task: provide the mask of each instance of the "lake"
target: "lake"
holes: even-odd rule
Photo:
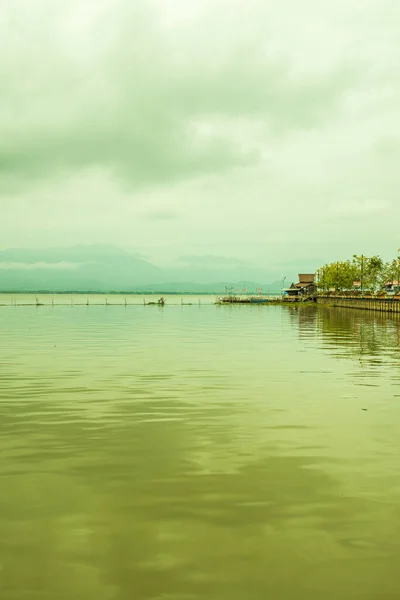
[[[342,309],[286,306],[214,306],[209,298],[191,297],[180,306],[180,297],[168,298],[166,306],[118,305],[64,303],[56,296],[54,306],[13,306],[12,296],[1,295],[0,307],[0,597],[6,600],[311,600],[398,600],[400,592],[400,319],[386,315]]]

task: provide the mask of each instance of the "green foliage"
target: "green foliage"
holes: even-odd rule
[[[384,262],[381,257],[377,255],[370,257],[354,254],[352,260],[340,261],[323,265],[317,272],[317,283],[319,291],[347,291],[357,289],[361,289],[362,292],[367,291],[377,291],[383,288],[386,283],[400,279],[400,255],[391,261]]]
[[[342,290],[353,289],[353,285],[356,275],[356,271],[354,265],[351,261],[348,260],[324,265],[322,268],[317,271],[318,288],[322,290],[327,290],[334,289],[339,291]]]
[[[400,275],[400,257],[396,259],[394,259],[386,264],[386,269],[387,277],[389,281],[395,281],[393,280],[399,281]]]

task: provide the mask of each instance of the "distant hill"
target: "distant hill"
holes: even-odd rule
[[[38,290],[56,292],[70,291],[85,292],[103,292],[122,291],[131,292],[146,291],[178,293],[224,293],[226,286],[233,286],[241,291],[245,288],[251,294],[261,287],[265,292],[269,289],[271,293],[280,292],[281,284],[278,280],[268,284],[259,283],[269,279],[266,271],[228,260],[214,267],[196,263],[183,265],[173,269],[163,269],[147,261],[114,246],[104,245],[79,245],[65,248],[27,249],[9,249],[0,251],[0,291],[34,291]]]
[[[264,293],[277,294],[281,293],[281,282],[274,282],[270,284],[262,284],[255,282],[235,282],[233,286],[232,280],[223,282],[204,283],[188,282],[171,282],[147,285],[148,286],[140,286],[134,290],[138,292],[161,293],[208,294],[224,294],[226,287],[233,287],[235,293],[242,293],[245,288],[248,294],[257,293],[260,287]]]
[[[9,290],[22,291],[35,290],[64,291],[68,290],[85,291],[108,291],[122,289],[131,289],[136,283],[142,285],[163,279],[163,271],[154,265],[113,246],[76,246],[65,248],[33,249],[12,249],[0,251],[0,291]]]

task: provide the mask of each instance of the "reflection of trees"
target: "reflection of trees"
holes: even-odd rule
[[[320,306],[300,307],[288,307],[290,318],[293,324],[298,326],[299,336],[304,339],[318,335],[322,337],[325,347],[332,349],[336,356],[352,356],[365,357],[370,364],[379,364],[389,357],[400,358],[399,352],[400,346],[400,315],[361,310],[334,308]]]
[[[395,315],[388,315],[371,311],[361,311],[350,309],[319,307],[317,313],[317,328],[325,343],[329,346],[343,349],[345,355],[370,357],[369,363],[382,363],[388,356],[397,357],[400,346],[400,319]]]

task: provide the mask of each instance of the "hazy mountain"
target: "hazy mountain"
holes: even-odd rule
[[[202,283],[186,282],[171,282],[156,284],[152,284],[140,287],[138,287],[135,291],[155,293],[181,293],[194,294],[199,293],[224,294],[227,288],[233,287],[233,292],[242,293],[245,288],[247,293],[257,293],[258,289],[262,287],[263,293],[278,294],[281,290],[281,282],[277,281],[269,284],[261,284],[253,281],[237,282],[232,286],[232,282],[223,281],[219,282],[211,282],[206,284]]]
[[[33,290],[60,291],[132,291],[211,292],[222,293],[227,285],[232,285],[240,290],[246,287],[249,292],[254,292],[258,286],[272,292],[279,291],[281,286],[279,281],[271,284],[265,283],[269,278],[267,271],[247,265],[239,260],[222,257],[183,257],[178,262],[179,267],[172,269],[164,269],[119,248],[106,245],[82,245],[64,248],[28,249],[9,249],[0,251],[0,291],[29,291]]]
[[[163,280],[163,271],[154,265],[113,246],[76,246],[65,248],[32,249],[12,249],[0,251],[0,290],[12,289],[16,291],[23,290],[40,290],[63,291],[67,290],[86,291],[104,291],[124,289],[129,290],[136,284],[152,283],[159,280]]]

